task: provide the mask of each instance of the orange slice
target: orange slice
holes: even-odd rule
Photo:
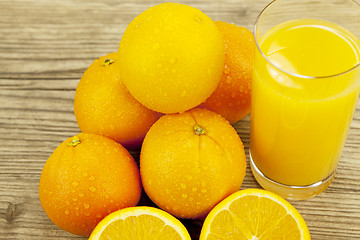
[[[205,221],[201,231],[200,240],[230,239],[245,240],[272,240],[276,239],[299,240],[306,240],[311,239],[308,228],[304,220],[298,211],[288,202],[279,196],[269,191],[258,189],[246,189],[233,194],[221,202],[210,212]]]
[[[112,213],[103,219],[96,227],[88,240],[113,240],[117,239],[128,240],[151,240],[155,239],[160,240],[167,240],[171,239],[176,240],[191,240],[190,236],[183,224],[177,219],[171,215],[159,209],[151,207],[132,207],[128,208],[125,208]]]

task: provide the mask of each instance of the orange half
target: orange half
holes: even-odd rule
[[[201,231],[200,240],[230,239],[245,240],[272,240],[276,239],[297,240],[307,240],[311,239],[308,228],[304,220],[298,211],[288,202],[279,196],[269,191],[258,189],[246,189],[233,194],[221,202],[210,212],[205,221]]]
[[[159,209],[151,207],[128,207],[130,208],[125,208],[112,213],[103,219],[96,227],[88,240],[115,240],[119,239],[124,240],[179,240],[191,240],[190,235],[182,223],[177,219],[171,215]]]

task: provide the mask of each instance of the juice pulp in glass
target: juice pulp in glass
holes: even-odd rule
[[[356,105],[359,93],[360,70],[358,65],[360,54],[359,41],[353,34],[339,26],[328,21],[309,19],[289,21],[279,25],[268,31],[259,41],[259,46],[266,58],[258,51],[256,52],[254,70],[252,92],[251,127],[250,151],[252,159],[259,170],[267,177],[279,183],[292,186],[304,186],[313,184],[323,180],[332,174],[335,170],[343,147]]]

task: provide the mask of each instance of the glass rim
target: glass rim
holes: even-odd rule
[[[346,70],[339,73],[329,75],[319,76],[311,76],[294,73],[286,70],[276,65],[265,55],[261,49],[260,45],[259,45],[257,36],[258,26],[259,21],[264,12],[273,4],[279,0],[272,0],[271,2],[264,7],[257,17],[255,22],[254,29],[254,36],[255,44],[258,50],[264,59],[273,67],[284,74],[298,78],[309,79],[320,79],[336,77],[342,75],[346,74],[354,70],[359,67],[360,67],[360,59],[357,63],[357,64],[350,68]],[[348,0],[354,3],[360,7],[359,3],[353,0]],[[360,46],[358,46],[359,48],[360,50]]]

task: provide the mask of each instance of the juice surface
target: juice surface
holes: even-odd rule
[[[331,174],[335,169],[341,154],[359,94],[360,68],[355,66],[359,63],[360,53],[358,39],[348,31],[335,24],[320,20],[306,19],[287,22],[275,27],[265,34],[259,41],[260,48],[268,61],[257,50],[255,59],[252,94],[251,129],[251,154],[254,162],[263,174],[269,178],[283,184],[301,186],[313,184],[322,180]]]

